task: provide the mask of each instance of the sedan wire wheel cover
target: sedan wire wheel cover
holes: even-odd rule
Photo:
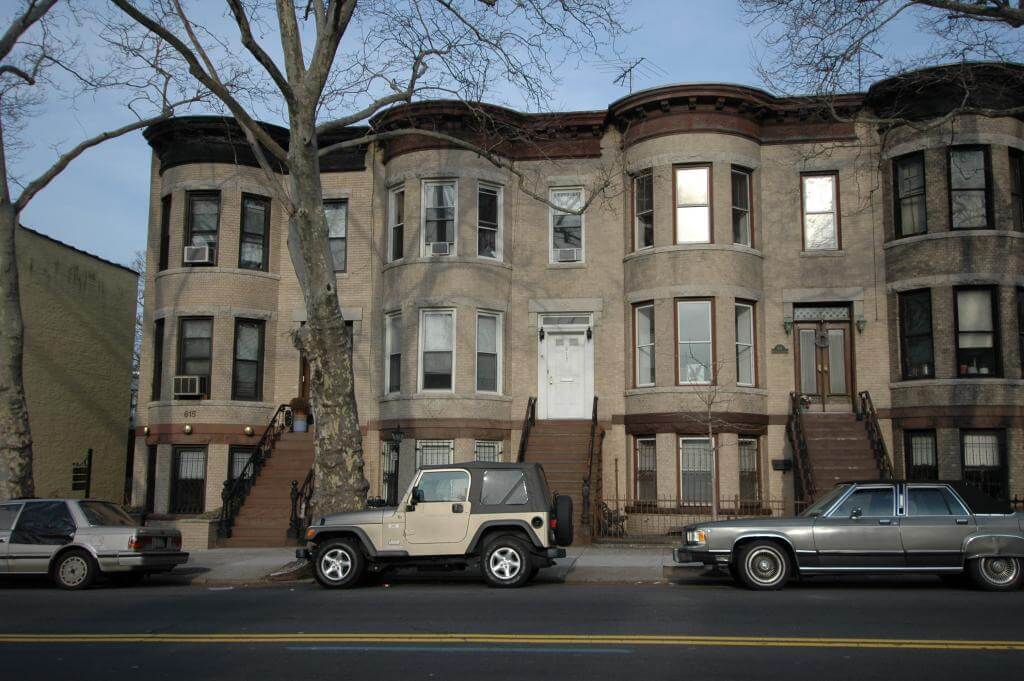
[[[59,570],[59,574],[61,582],[69,586],[76,586],[82,583],[85,579],[88,573],[88,565],[82,557],[76,555],[68,558],[61,562]]]
[[[491,573],[503,580],[512,580],[520,573],[522,566],[521,558],[519,554],[515,549],[508,547],[501,547],[493,552],[489,559],[489,566]]]
[[[746,556],[745,569],[750,578],[762,586],[771,586],[777,584],[784,576],[784,570],[785,560],[777,551],[769,547],[762,546],[755,549]]]
[[[1012,583],[1018,577],[1019,567],[1019,561],[1014,558],[995,557],[997,558],[983,558],[981,565],[982,571],[987,580],[994,584],[1004,585]]]
[[[322,575],[328,580],[336,582],[345,579],[352,570],[352,557],[348,552],[340,548],[335,548],[326,552],[320,559],[319,567]]]

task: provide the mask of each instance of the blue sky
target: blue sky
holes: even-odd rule
[[[115,262],[130,264],[136,251],[145,250],[150,151],[140,132],[104,144],[80,157],[30,204],[22,217],[23,224],[75,246]],[[621,45],[631,56],[649,58],[664,74],[651,78],[641,78],[634,84],[637,89],[673,82],[714,81],[759,85],[753,66],[754,35],[742,22],[734,0],[633,0],[629,22],[638,28]],[[25,175],[35,175],[55,158],[54,143],[65,147],[128,118],[114,104],[99,102],[81,102],[75,111],[63,108],[46,110],[32,123],[33,146],[16,162],[15,171]],[[628,92],[612,83],[614,76],[599,64],[574,64],[568,64],[561,75],[561,83],[548,109],[601,109]]]

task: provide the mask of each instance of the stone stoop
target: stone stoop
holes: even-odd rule
[[[860,420],[852,413],[821,413],[805,412],[802,417],[814,485],[819,495],[838,483],[853,480],[879,480],[880,475],[864,422]]]

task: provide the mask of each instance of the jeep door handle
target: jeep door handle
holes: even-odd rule
[[[892,519],[887,518],[883,518],[878,520],[878,524],[881,525],[891,525],[892,523]]]
[[[455,513],[462,513],[464,509],[463,510],[463,505],[460,503],[456,503],[452,505],[452,512]]]

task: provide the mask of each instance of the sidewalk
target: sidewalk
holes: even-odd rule
[[[550,583],[649,583],[707,578],[700,569],[687,569],[672,562],[671,548],[664,546],[633,546],[585,545],[567,548],[567,558],[557,560],[556,565],[542,570],[538,576],[538,581]],[[161,581],[207,586],[228,585],[249,585],[269,582],[267,577],[294,560],[294,548],[218,549],[192,551],[188,563],[176,569],[170,575],[156,577]],[[462,576],[457,573],[445,573],[449,576]]]

